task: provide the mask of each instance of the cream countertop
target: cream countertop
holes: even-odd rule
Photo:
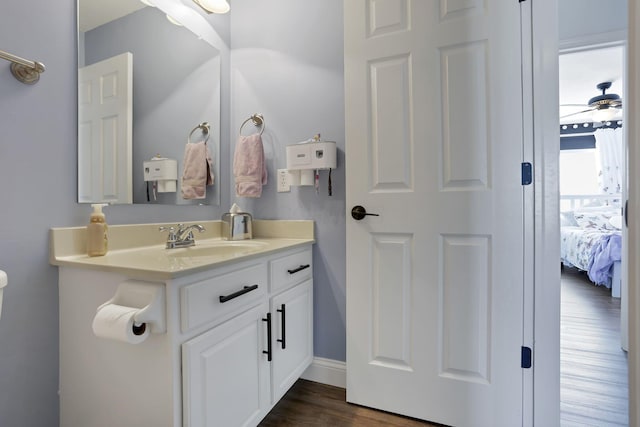
[[[50,229],[50,261],[52,265],[83,268],[124,274],[130,277],[164,280],[171,279],[232,263],[247,260],[281,250],[291,249],[314,243],[314,225],[312,220],[293,221],[279,220],[253,220],[253,240],[227,241],[221,239],[221,221],[188,222],[184,224],[201,224],[207,230],[203,233],[195,233],[196,245],[189,248],[165,249],[166,234],[158,231],[159,226],[174,226],[176,223],[120,225],[109,226],[109,252],[104,256],[92,257],[86,256],[85,243],[86,227],[54,228]]]

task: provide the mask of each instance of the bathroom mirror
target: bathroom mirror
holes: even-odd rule
[[[138,0],[78,0],[78,65],[79,69],[78,114],[78,199],[79,203],[194,204],[220,205],[220,50],[215,45],[217,34],[201,14],[178,0],[154,0],[155,7],[146,6]],[[188,141],[199,142],[207,137],[197,125],[207,122],[210,128],[207,144],[212,160],[214,184],[206,187],[205,199],[183,200],[180,189],[185,145]],[[158,180],[144,171],[145,163],[156,157],[176,160],[174,168],[168,161],[167,180]]]

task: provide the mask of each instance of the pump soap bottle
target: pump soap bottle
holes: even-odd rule
[[[107,225],[105,221],[105,216],[102,211],[102,207],[109,205],[105,203],[101,204],[92,204],[93,211],[90,217],[90,222],[87,227],[87,253],[89,257],[102,256],[106,254],[108,246],[107,229]]]

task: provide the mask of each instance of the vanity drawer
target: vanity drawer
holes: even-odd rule
[[[267,293],[267,273],[266,264],[261,263],[188,285],[181,289],[181,327],[183,332],[205,324],[215,325],[224,321],[265,297]]]
[[[286,289],[292,285],[312,277],[312,249],[308,248],[301,251],[270,261],[270,286],[271,292],[275,292]]]

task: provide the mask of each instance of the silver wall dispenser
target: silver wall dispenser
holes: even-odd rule
[[[241,211],[239,207],[234,203],[229,212],[222,215],[222,238],[226,240],[237,240],[252,239],[252,218],[251,214]]]

